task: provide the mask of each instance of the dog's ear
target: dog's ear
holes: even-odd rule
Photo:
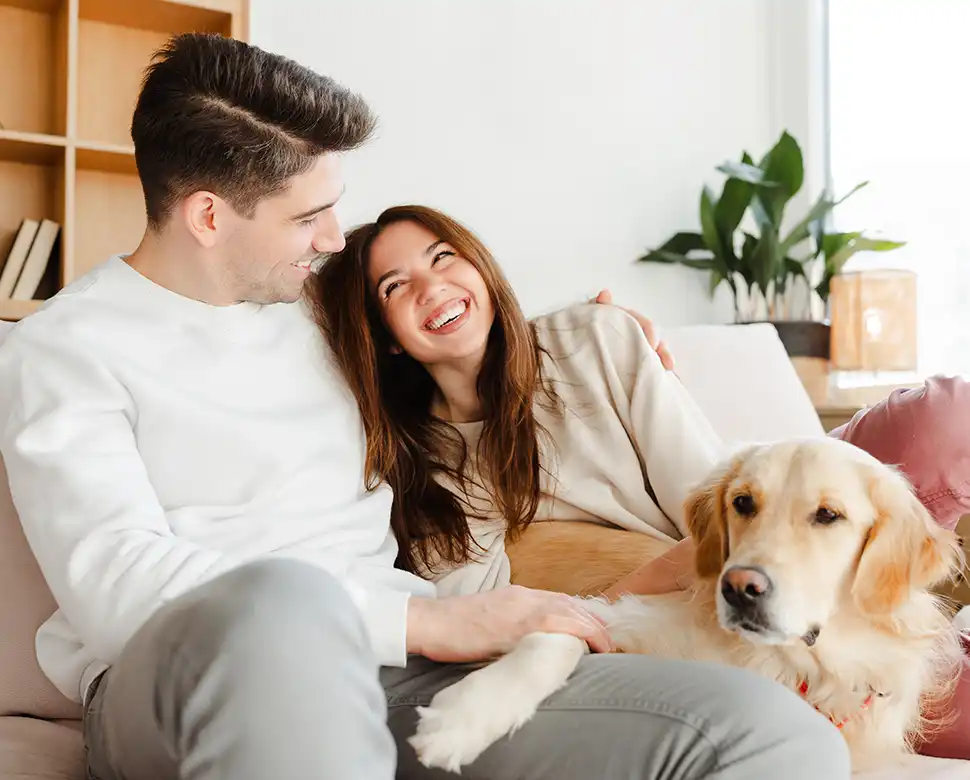
[[[871,480],[869,492],[877,515],[861,554],[851,592],[856,605],[864,614],[875,616],[889,616],[910,598],[911,592],[927,590],[956,575],[962,570],[965,560],[958,536],[938,524],[915,495],[908,481],[898,473],[887,475],[883,469]]]
[[[730,471],[719,470],[693,491],[685,501],[685,511],[687,526],[695,544],[695,568],[699,578],[711,578],[719,576],[728,556],[728,544],[727,531],[724,513],[724,498],[726,486],[730,478]]]

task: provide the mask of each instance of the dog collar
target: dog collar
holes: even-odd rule
[[[860,706],[860,714],[865,711],[868,710],[877,694],[870,690],[870,692]],[[850,716],[840,721],[835,720],[831,715],[826,715],[837,729],[841,730],[846,724],[852,720],[853,716]],[[807,701],[807,695],[809,688],[807,681],[802,681],[798,687],[798,691]],[[825,715],[817,706],[813,705],[817,711]]]

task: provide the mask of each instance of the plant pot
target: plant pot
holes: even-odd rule
[[[809,321],[772,321],[790,358],[798,357],[817,358],[828,361],[830,357],[830,326],[827,322]]]

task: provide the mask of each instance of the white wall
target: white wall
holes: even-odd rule
[[[701,182],[721,183],[713,166],[746,148],[758,155],[782,132],[786,113],[772,60],[779,52],[775,32],[792,22],[771,7],[774,0],[392,0],[252,0],[252,41],[332,76],[364,95],[380,116],[379,134],[369,146],[347,157],[348,191],[341,211],[347,225],[374,218],[384,206],[412,201],[442,208],[475,229],[499,258],[529,314],[574,300],[608,285],[621,303],[638,307],[661,323],[720,322],[731,318],[731,308],[723,292],[712,304],[706,292],[706,275],[683,269],[633,263],[638,254],[679,229],[695,229]]]

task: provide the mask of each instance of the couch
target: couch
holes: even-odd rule
[[[79,707],[61,696],[41,673],[34,656],[33,640],[37,628],[52,612],[55,605],[26,543],[9,494],[5,472],[0,460],[0,637],[0,780],[83,780],[85,773]],[[742,327],[695,326],[666,330],[663,335],[677,360],[676,371],[729,445],[792,436],[823,436],[823,428],[773,328],[769,325],[750,325]],[[954,780],[970,777],[970,763],[914,756],[910,767],[865,775],[865,780]],[[0,322],[0,341],[10,324]]]

